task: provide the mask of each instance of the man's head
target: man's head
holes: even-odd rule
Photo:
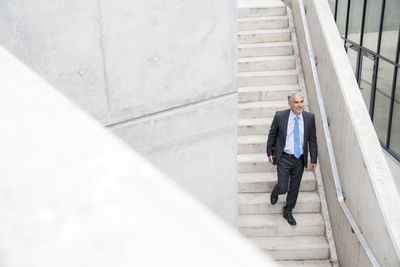
[[[301,93],[297,92],[296,93],[290,94],[288,97],[289,106],[294,114],[297,115],[301,114],[304,108],[304,97]]]

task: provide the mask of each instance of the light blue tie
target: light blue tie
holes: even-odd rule
[[[299,124],[298,121],[299,117],[297,116],[293,119],[295,119],[294,130],[294,155],[297,159],[298,158],[301,156],[300,143]]]

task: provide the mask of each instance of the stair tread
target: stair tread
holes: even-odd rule
[[[287,220],[283,218],[282,214],[243,214],[238,216],[238,227],[269,227],[267,226],[292,227],[287,224]],[[325,224],[324,223],[321,213],[299,213],[295,215],[295,218],[298,226],[321,225]]]
[[[272,118],[245,118],[241,119],[238,119],[238,125],[241,126],[261,125],[268,124],[272,123]]]
[[[272,56],[254,57],[243,57],[238,59],[238,63],[253,62],[273,61],[286,60],[294,60],[294,56],[292,55],[285,55],[281,56]]]
[[[257,86],[239,87],[237,92],[242,93],[263,92],[274,91],[300,91],[300,88],[298,84],[289,84],[287,85],[279,85],[261,86]]]
[[[248,183],[255,182],[253,183],[261,182],[265,182],[276,181],[277,177],[277,173],[276,171],[274,172],[266,172],[244,173],[240,173],[237,175],[237,179],[239,183],[244,182]],[[302,179],[302,181],[309,180],[316,180],[315,176],[314,175],[311,171],[304,171]]]
[[[289,108],[287,100],[282,101],[278,100],[274,100],[276,101],[257,101],[241,103],[238,104],[239,109],[260,108],[269,107],[276,107]]]
[[[254,30],[250,30],[238,31],[237,33],[238,35],[251,34],[256,34],[273,33],[290,33],[290,30],[287,28],[283,28],[281,29],[272,29]]]
[[[276,261],[274,262],[278,265],[276,266],[287,267],[296,267],[300,266],[309,267],[332,267],[332,266],[329,260],[293,260],[289,261]]]
[[[264,76],[272,76],[291,75],[297,75],[297,71],[293,69],[289,70],[280,70],[262,71],[243,72],[238,73],[238,77],[250,77],[255,76],[253,77]]]
[[[285,6],[281,1],[277,0],[271,0],[267,1],[261,0],[239,0],[237,4],[238,8],[261,8],[280,7],[285,7]]]
[[[238,202],[241,204],[258,204],[269,203],[270,201],[270,194],[272,193],[238,193]],[[297,202],[307,203],[314,202],[320,202],[320,198],[316,192],[303,192],[299,191]],[[276,203],[282,203],[286,201],[286,194],[282,194],[284,195],[279,195],[278,202]]]
[[[258,170],[261,172],[249,172],[237,173],[238,193],[265,193],[272,192],[273,188],[277,181],[277,171],[272,169],[264,171]],[[310,171],[304,171],[300,188],[300,192],[315,192],[316,188],[317,181],[315,175]]]
[[[264,135],[244,135],[238,136],[238,144],[249,144],[266,143],[267,141],[267,133]]]
[[[268,162],[268,157],[266,153],[255,153],[251,154],[238,154],[237,156],[237,160],[240,162]]]
[[[266,143],[267,140],[267,136],[265,135],[247,135],[245,136],[238,136],[238,144],[242,144],[257,143]]]
[[[254,118],[252,119],[238,119],[238,125],[241,126],[251,126],[260,125],[271,124],[273,119],[274,118]]]
[[[283,15],[279,16],[268,16],[252,17],[238,18],[237,21],[240,22],[260,21],[265,20],[277,20],[288,19],[288,16],[286,15]]]
[[[292,43],[289,41],[286,41],[282,42],[268,42],[250,43],[238,44],[238,47],[239,49],[244,48],[253,48],[266,47],[270,47],[287,46],[292,46]]]
[[[329,246],[325,236],[295,236],[293,237],[251,237],[250,239],[257,244],[257,246],[265,250],[286,250],[313,249],[329,249]]]

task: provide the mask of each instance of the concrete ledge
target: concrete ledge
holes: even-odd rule
[[[326,195],[322,178],[319,165],[317,167],[314,174],[316,178],[317,181],[318,191],[321,201],[321,212],[323,217],[325,228],[325,235],[328,241],[328,243],[330,250],[330,258],[329,260],[333,267],[339,267],[338,256],[337,254],[335,242],[333,234],[331,221],[329,213],[328,204],[327,205]]]
[[[0,162],[0,204],[1,266],[53,266],[227,266],[275,266],[252,245],[177,186],[135,152],[131,150],[97,122],[70,102],[7,52],[0,46],[0,72],[2,76],[2,89],[0,93]]]
[[[400,212],[398,206],[400,198],[392,176],[385,160],[377,137],[358,87],[334,21],[327,1],[305,0],[306,13],[315,55],[318,63],[317,68],[327,115],[330,126],[330,132],[346,203],[355,219],[373,252],[382,266],[400,266]],[[312,78],[310,64],[301,20],[299,16],[298,1],[292,0],[289,4],[291,5],[295,22],[310,110],[316,114],[317,130],[319,142],[319,155],[321,171],[326,193],[339,260],[342,266],[370,266],[370,262],[360,245],[338,203],[321,122],[315,90]]]

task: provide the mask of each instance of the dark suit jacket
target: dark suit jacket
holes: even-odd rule
[[[287,128],[290,111],[290,109],[286,110],[276,112],[269,132],[267,144],[267,155],[269,156],[274,155],[274,164],[278,163],[282,156],[285,145],[287,132]],[[308,151],[310,151],[311,163],[317,163],[317,143],[315,121],[315,117],[313,113],[304,111],[302,113],[303,117],[304,129],[303,158],[305,167],[307,167],[308,157]]]

